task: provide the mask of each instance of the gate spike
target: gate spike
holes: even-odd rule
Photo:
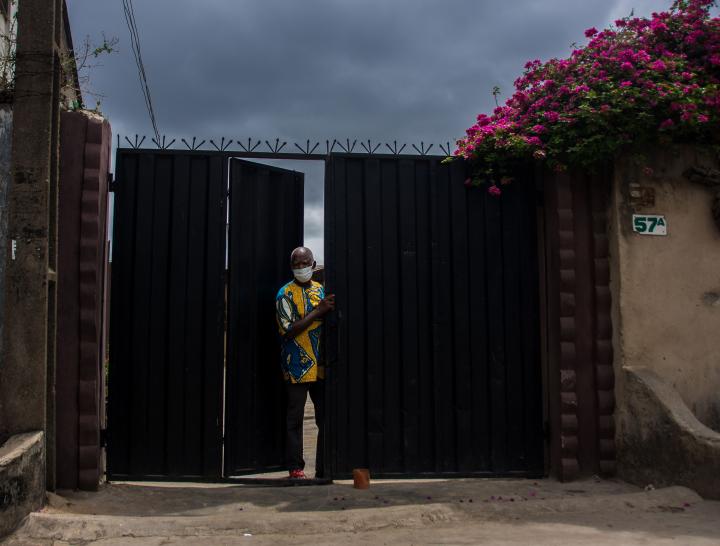
[[[439,145],[444,154],[449,157],[452,155],[451,150],[450,144],[451,143],[447,142],[446,146],[442,146],[444,145],[442,144]]]
[[[232,144],[233,140],[231,138],[226,144],[225,141],[225,137],[222,137],[221,140],[220,146],[218,146],[211,138],[210,142],[217,151],[222,151],[222,152],[226,151],[228,147]]]
[[[337,143],[344,152],[349,154],[352,153],[356,145],[357,141],[358,140],[354,140],[352,144],[351,144],[349,139],[346,139],[346,146],[343,146],[343,144],[339,142]]]
[[[252,153],[257,147],[261,145],[262,141],[258,139],[258,142],[253,145],[252,143],[253,139],[248,137],[248,141],[247,148],[239,139],[236,141],[243,150],[244,152],[248,153]]]
[[[300,144],[294,143],[294,146],[304,154],[307,155],[311,155],[319,145],[318,141],[312,149],[310,147],[310,141],[308,138],[306,141],[306,147],[304,148],[299,145]]]
[[[393,141],[393,147],[390,147],[390,145],[386,143],[386,147],[395,155],[399,155],[406,147],[406,144],[403,144],[401,148],[398,149],[397,145],[397,141]]]
[[[135,134],[134,140],[134,144],[126,135],[125,139],[131,147],[131,148],[136,149],[140,148],[145,140],[147,136],[143,136],[140,140],[138,134]]]
[[[279,144],[281,139],[277,138],[276,139],[274,148],[267,140],[265,142],[271,151],[272,153],[276,154],[280,152],[285,146],[288,143],[284,141],[282,145]]]
[[[423,141],[421,141],[419,149],[414,143],[412,146],[419,154],[423,156],[427,155],[430,150],[433,146],[433,144],[430,144],[428,148],[426,149]]]
[[[198,150],[205,142],[205,140],[203,140],[198,144],[196,144],[197,138],[198,137],[193,137],[192,140],[192,144],[189,144],[183,137],[181,140],[189,150],[194,151]]]
[[[376,144],[373,148],[373,146],[370,139],[369,141],[368,139],[366,147],[365,143],[361,143],[361,145],[369,155],[375,154],[378,149],[381,145],[381,143]]]

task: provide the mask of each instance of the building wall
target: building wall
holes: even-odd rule
[[[720,431],[720,231],[713,221],[711,211],[714,191],[688,181],[683,174],[688,167],[702,165],[718,169],[718,161],[709,154],[696,149],[678,147],[649,154],[641,162],[628,158],[617,163],[611,210],[611,243],[617,378],[621,381],[623,366],[643,366],[651,369],[676,389],[699,420],[710,427]],[[644,214],[665,214],[668,224],[668,236],[640,235],[632,231],[632,212]],[[632,205],[631,183],[650,188],[655,192],[655,206]],[[619,382],[617,392],[619,408],[622,412],[624,388]]]
[[[14,1],[7,0],[7,14],[0,10],[0,71],[5,72],[0,75],[0,79],[3,83],[12,80],[13,75],[12,64],[8,58],[15,49],[16,27],[15,15],[17,11],[17,3]]]
[[[5,104],[0,104],[0,355],[2,350],[4,303],[5,287],[4,283],[7,253],[7,196],[11,173],[12,139],[12,106]]]

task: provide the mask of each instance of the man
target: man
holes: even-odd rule
[[[322,318],[335,307],[334,295],[325,295],[323,285],[312,280],[313,271],[316,265],[311,250],[300,246],[291,253],[291,268],[295,278],[280,289],[276,299],[276,315],[281,337],[281,359],[287,394],[287,421],[286,460],[290,478],[304,479],[303,440],[303,421],[305,404],[309,393],[315,409],[315,418],[318,430],[315,477],[322,477],[324,440],[323,424],[324,412],[324,376],[321,357]]]

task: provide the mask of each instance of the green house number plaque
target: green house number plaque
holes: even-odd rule
[[[667,236],[667,221],[663,215],[633,215],[633,231],[643,235]]]

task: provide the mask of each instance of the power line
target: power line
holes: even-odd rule
[[[133,54],[138,70],[138,74],[142,93],[154,132],[156,141],[160,142],[160,134],[158,128],[145,69],[141,52],[139,31],[137,25],[134,11],[133,0],[122,0],[125,18],[130,34],[130,41]]]

